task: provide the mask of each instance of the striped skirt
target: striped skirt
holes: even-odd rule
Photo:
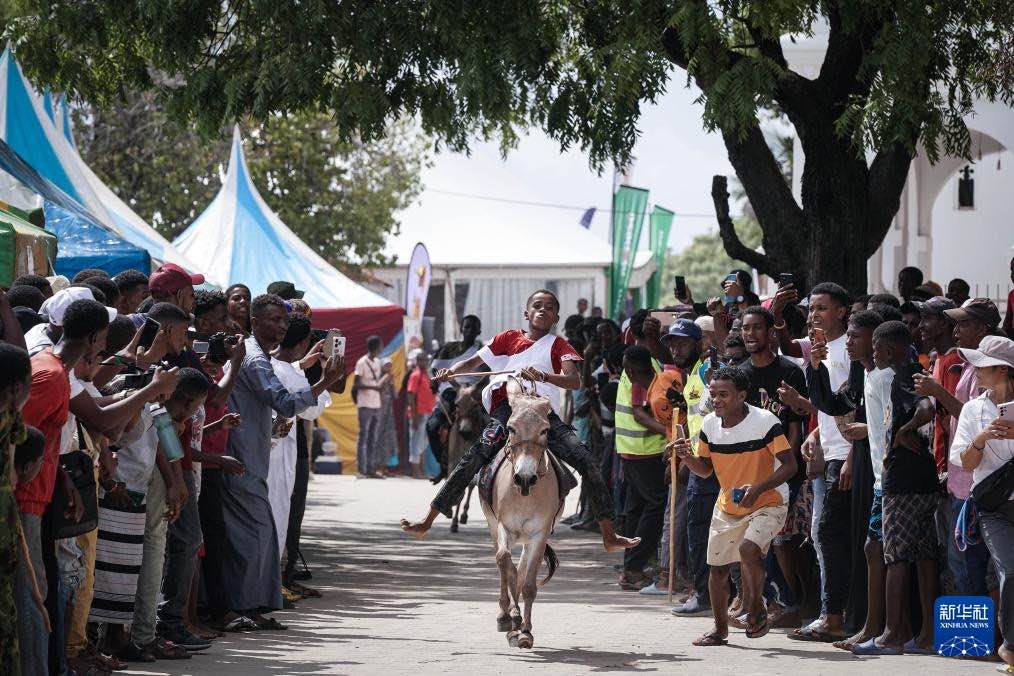
[[[138,576],[141,568],[146,519],[146,508],[144,504],[132,505],[126,509],[107,505],[100,499],[98,512],[99,522],[97,539],[94,581],[94,595],[88,621],[123,624],[132,622]]]

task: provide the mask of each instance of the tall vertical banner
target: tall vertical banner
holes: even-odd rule
[[[667,305],[660,302],[660,290],[662,286],[662,278],[668,241],[674,216],[673,212],[660,206],[655,205],[650,215],[649,226],[649,236],[650,248],[656,268],[654,272],[649,279],[647,286],[648,297],[645,302],[649,305]]]
[[[405,289],[405,308],[406,316],[404,337],[410,350],[419,347],[422,341],[421,322],[425,308],[432,275],[432,271],[428,251],[424,244],[420,242],[414,247],[407,270],[407,277]]]
[[[612,239],[613,253],[610,273],[611,293],[611,303],[610,314],[617,319],[621,312],[625,295],[634,265],[641,236],[648,199],[648,190],[621,185],[616,191],[613,197],[612,224]]]

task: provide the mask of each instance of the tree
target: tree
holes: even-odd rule
[[[125,88],[156,89],[174,115],[211,131],[244,114],[263,120],[278,112],[329,109],[342,136],[372,139],[384,134],[390,121],[406,114],[417,116],[427,133],[456,149],[466,148],[471,137],[499,136],[508,148],[522,126],[539,125],[564,146],[586,149],[594,167],[629,158],[642,105],[656,100],[681,70],[701,89],[704,125],[722,133],[730,160],[763,228],[763,254],[748,249],[736,235],[728,210],[724,178],[715,179],[712,192],[726,252],[766,273],[793,272],[801,282],[832,278],[856,291],[866,288],[865,263],[881,242],[895,214],[911,160],[919,147],[933,160],[942,152],[968,155],[970,138],[963,121],[978,97],[1012,102],[1014,76],[1010,70],[1014,16],[1006,0],[544,0],[453,1],[277,0],[273,2],[165,0],[77,0],[24,0],[25,13],[11,24],[20,58],[43,83],[104,104],[116,99]],[[802,174],[802,205],[794,200],[761,133],[758,110],[777,107],[794,126],[807,159]],[[829,26],[828,50],[818,78],[811,80],[791,70],[784,55],[781,37],[811,32],[820,21]]]
[[[702,302],[721,294],[721,282],[733,269],[741,269],[750,267],[745,262],[729,257],[723,247],[723,241],[716,230],[705,234],[695,236],[687,247],[678,253],[668,257],[664,267],[663,279],[670,280],[676,275],[684,275],[696,301]],[[761,228],[755,220],[744,218],[736,219],[735,228],[738,236],[746,247],[754,249],[760,246],[761,238]],[[671,290],[663,289],[663,298],[659,300],[659,306],[672,304]]]
[[[293,231],[329,261],[342,267],[385,264],[382,252],[387,234],[398,230],[397,212],[408,206],[421,190],[420,169],[429,161],[426,141],[409,122],[393,123],[386,135],[372,142],[340,139],[329,116],[307,112],[284,116],[272,115],[262,124],[244,128],[246,158],[254,181],[267,203]],[[117,194],[129,198],[130,206],[170,240],[184,230],[209,203],[220,187],[219,175],[229,158],[231,130],[225,128],[213,138],[204,138],[192,126],[172,122],[151,93],[126,97],[124,103],[105,109],[85,105],[75,110],[75,135],[83,158]]]

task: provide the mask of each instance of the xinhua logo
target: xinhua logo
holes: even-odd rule
[[[983,596],[948,596],[938,598],[934,606],[935,648],[939,655],[950,657],[984,657],[992,654],[994,634],[994,605],[991,598]]]

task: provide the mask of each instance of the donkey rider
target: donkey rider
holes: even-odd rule
[[[559,319],[560,303],[555,294],[547,290],[538,290],[528,298],[524,315],[528,323],[528,331],[513,329],[499,334],[475,355],[437,373],[435,380],[442,383],[455,374],[472,372],[485,363],[492,371],[519,370],[522,376],[534,382],[537,393],[556,401],[557,388],[576,389],[581,388],[581,376],[577,364],[582,358],[566,340],[550,333]],[[502,449],[508,437],[507,424],[512,412],[506,394],[507,375],[494,376],[483,392],[483,403],[492,415],[480,438],[463,456],[437,494],[426,517],[418,522],[401,521],[402,529],[421,539],[441,512],[450,519],[454,505],[459,503],[472,477]],[[599,524],[605,550],[620,551],[638,544],[640,538],[626,538],[616,534],[613,525],[612,499],[589,450],[578,438],[573,428],[564,423],[553,410],[549,415],[548,447],[561,460],[573,467],[586,483],[592,511]]]

